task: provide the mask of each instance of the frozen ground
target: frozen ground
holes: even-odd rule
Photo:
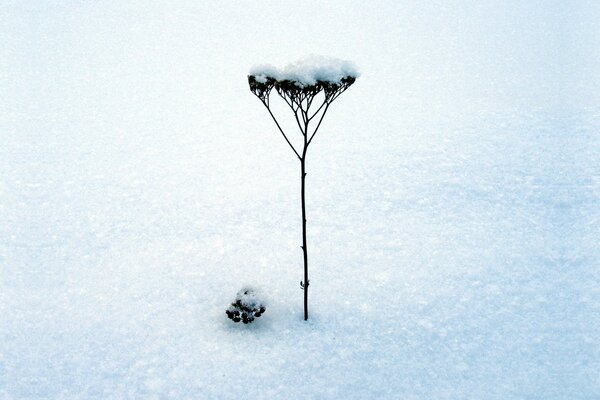
[[[254,2],[168,2],[162,3],[69,2],[59,5],[7,1],[0,10],[0,399],[600,399],[600,92],[599,11],[597,2],[426,2]],[[311,320],[302,322],[299,165],[256,98],[248,91],[245,74],[253,64],[283,65],[312,52],[356,61],[363,75],[333,106],[309,153],[307,194],[311,275]],[[223,310],[245,283],[258,285],[270,296],[266,314],[250,327],[232,325]]]

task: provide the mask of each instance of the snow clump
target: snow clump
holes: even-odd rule
[[[334,84],[338,84],[344,79],[351,78],[355,79],[360,75],[354,63],[352,62],[329,57],[317,56],[310,56],[288,65],[282,69],[278,69],[268,64],[253,67],[250,71],[250,76],[253,76],[258,83],[265,83],[270,79],[278,81],[293,81],[298,87],[313,86],[318,82]]]
[[[269,64],[263,64],[265,65],[254,66],[250,71],[250,75],[254,77],[256,81],[263,84],[266,83],[269,78],[277,80],[280,73],[275,67]]]
[[[243,288],[237,293],[235,301],[229,306],[225,312],[228,318],[237,323],[241,321],[245,324],[251,323],[256,318],[260,317],[266,310],[264,303],[259,297],[254,289],[247,287]]]

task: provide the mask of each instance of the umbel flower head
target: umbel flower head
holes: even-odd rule
[[[251,69],[248,79],[251,91],[265,103],[270,93],[274,87],[280,94],[285,94],[290,97],[307,96],[313,96],[323,91],[327,102],[331,102],[342,92],[354,83],[359,74],[353,63],[346,61],[330,58],[312,56],[291,64],[280,70],[270,65],[257,66]]]
[[[249,74],[248,79],[249,83],[251,92],[255,94],[263,102],[267,100],[271,91],[273,88],[276,81],[272,78],[257,77]]]

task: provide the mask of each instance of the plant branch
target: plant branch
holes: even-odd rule
[[[313,133],[308,141],[307,145],[309,145],[313,139],[317,132],[329,107],[330,103],[326,103],[325,109],[324,109],[320,119]]]
[[[302,116],[302,109],[299,108],[294,111],[294,116],[298,126],[303,136],[306,136],[306,133],[302,126],[302,125],[298,117],[298,112],[300,112]]]
[[[307,129],[308,125],[307,127],[309,120],[308,122],[307,112],[305,109],[301,109],[301,116],[305,126],[305,133],[306,135],[308,131]]]
[[[320,111],[328,102],[326,101],[324,101],[315,112],[312,116],[308,118],[308,121],[311,121]]]
[[[263,103],[267,109],[272,118],[276,124],[279,130],[284,137],[286,141],[291,148],[294,152],[299,160],[301,160],[301,158],[299,154],[289,140],[283,131],[278,122],[271,111],[269,107],[266,103]]]

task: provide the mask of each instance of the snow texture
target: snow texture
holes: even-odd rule
[[[588,400],[600,398],[600,21],[600,1],[309,1],[219,2],[174,0],[166,2],[101,1],[37,2],[7,0],[0,6],[0,375],[0,399],[217,399]],[[306,190],[310,284],[309,321],[303,322],[302,264],[299,163],[262,105],[248,89],[247,68],[262,62],[284,65],[310,53],[355,60],[363,75],[332,105],[308,153]],[[247,283],[269,295],[267,312],[251,324],[232,324],[224,312],[241,286]],[[271,107],[296,145],[301,139],[286,103],[272,95]]]
[[[287,80],[292,82],[301,87],[314,85],[318,82],[323,82],[335,84],[339,83],[345,78],[356,78],[360,76],[359,72],[354,63],[329,57],[311,55],[291,64],[280,70],[269,64],[256,66],[250,70],[250,75],[255,77],[256,80],[261,83],[266,83],[269,78],[281,81]]]

